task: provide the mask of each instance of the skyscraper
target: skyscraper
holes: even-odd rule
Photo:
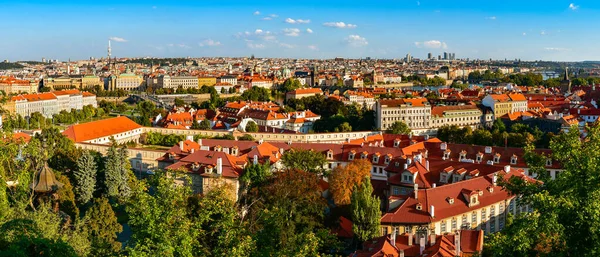
[[[449,57],[447,52],[444,52],[443,55],[443,59],[445,60],[449,60]]]
[[[428,58],[426,59],[432,59],[433,56],[432,53],[428,53]]]

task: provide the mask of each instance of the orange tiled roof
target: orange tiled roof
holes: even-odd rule
[[[76,142],[82,142],[94,139],[99,138],[105,137],[130,131],[136,129],[143,127],[139,125],[125,116],[121,116],[119,117],[111,118],[97,121],[80,124],[71,126],[64,131],[63,134],[72,140]]]

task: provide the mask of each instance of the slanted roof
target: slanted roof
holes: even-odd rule
[[[114,135],[126,132],[137,129],[143,127],[128,118],[124,116],[120,116],[118,117],[95,121],[81,124],[73,125],[66,129],[62,134],[66,136],[70,139],[76,142],[82,142]]]

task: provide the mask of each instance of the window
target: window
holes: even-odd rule
[[[496,210],[496,206],[494,205],[493,204],[490,208],[490,218],[495,218]]]
[[[457,229],[457,220],[456,218],[452,218],[451,223],[451,230],[453,231]]]
[[[472,211],[471,219],[471,223],[473,224],[477,224],[477,213],[475,210],[473,213]]]
[[[490,233],[492,233],[496,232],[495,229],[495,227],[496,223],[494,218],[493,217],[490,221]]]
[[[517,163],[517,158],[518,157],[514,156],[511,158],[511,164],[514,165]]]
[[[474,195],[470,197],[470,204],[473,205],[477,204],[478,203],[478,199],[477,195]]]
[[[495,163],[499,163],[500,155],[495,155],[494,160]]]
[[[354,157],[355,153],[351,152],[349,155],[349,160],[354,160]]]
[[[443,220],[441,222],[441,233],[445,233],[447,232],[446,227],[446,222],[447,221]]]
[[[502,230],[504,227],[504,216],[503,214],[499,216],[499,230]]]
[[[510,201],[509,206],[509,210],[507,210],[511,213],[513,213],[514,209],[515,201],[514,199]]]
[[[552,161],[549,157],[546,161],[546,166],[552,166]]]
[[[400,191],[398,187],[394,187],[393,190],[393,195],[399,195],[400,193]]]
[[[467,215],[463,215],[462,220],[461,227],[465,228],[465,229],[469,228],[467,226],[468,220]]]
[[[481,211],[481,220],[482,222],[486,220],[487,219],[486,208],[483,208]]]
[[[482,156],[484,155],[480,154],[477,154],[476,158],[476,162],[481,162],[482,160]]]
[[[402,181],[404,182],[408,182],[412,183],[413,182],[412,180],[412,176],[407,174],[403,174],[402,177]]]

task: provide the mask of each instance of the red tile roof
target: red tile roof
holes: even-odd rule
[[[64,131],[63,134],[72,140],[76,142],[82,142],[94,139],[101,138],[118,134],[141,128],[142,126],[139,125],[125,116],[118,117],[74,125],[71,126]]]

